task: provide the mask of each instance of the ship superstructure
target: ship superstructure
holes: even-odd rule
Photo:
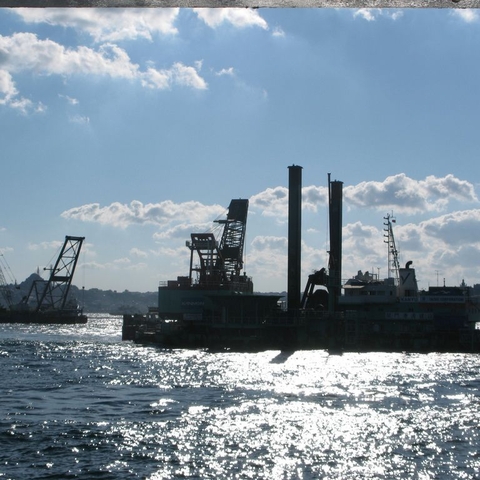
[[[378,274],[360,271],[352,278],[342,283],[342,181],[328,179],[328,202],[330,238],[328,266],[309,274],[302,296],[301,291],[301,257],[302,167],[293,164],[289,169],[287,297],[286,308],[280,308],[280,295],[254,294],[252,279],[242,272],[248,200],[232,200],[226,218],[216,222],[224,227],[220,242],[212,233],[193,233],[187,245],[191,252],[189,275],[159,285],[157,317],[124,316],[123,339],[154,342],[165,347],[206,347],[218,349],[237,348],[244,350],[327,348],[331,351],[359,350],[402,351],[480,351],[480,331],[474,327],[480,320],[480,308],[468,287],[433,287],[420,292],[412,260],[401,267],[394,232],[395,217],[388,215],[384,219],[384,239],[387,246],[388,276],[381,280]]]

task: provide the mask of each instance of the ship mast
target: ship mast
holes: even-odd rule
[[[388,252],[388,278],[395,278],[395,285],[399,285],[399,268],[398,251],[396,247],[392,224],[396,221],[394,217],[389,214],[384,218],[385,222],[384,223],[385,228],[384,229],[385,235],[384,233],[385,240],[383,241],[387,244]]]

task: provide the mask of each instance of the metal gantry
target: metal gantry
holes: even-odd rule
[[[37,281],[33,283],[29,293],[23,302],[28,303],[32,297],[35,299],[35,311],[59,310],[63,310],[66,304],[71,283],[82,245],[85,237],[66,236],[65,241],[56,262],[51,271],[48,281]]]
[[[11,308],[13,304],[13,297],[11,287],[12,289],[12,282],[17,287],[17,283],[5,258],[3,254],[0,254],[0,290],[8,308]],[[5,271],[10,278],[11,282],[9,284],[5,276]]]
[[[231,200],[226,218],[214,221],[223,226],[223,233],[219,243],[212,233],[191,233],[191,240],[186,244],[191,251],[190,266],[190,283],[195,272],[198,276],[198,283],[202,285],[216,285],[228,283],[238,276],[243,267],[243,255],[248,207],[248,200],[243,199]],[[194,252],[198,255],[200,262],[198,266],[193,266]]]
[[[246,199],[235,199],[230,202],[227,218],[223,220],[217,220],[216,222],[224,225],[223,232],[219,247],[219,251],[223,262],[223,268],[229,277],[238,276],[243,267],[243,253],[245,237],[247,216],[249,201]]]

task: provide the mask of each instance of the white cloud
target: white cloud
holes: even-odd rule
[[[123,258],[116,259],[112,262],[116,265],[121,266],[129,265],[131,264],[131,260],[125,257]]]
[[[34,251],[38,250],[42,250],[59,249],[63,244],[63,242],[57,241],[51,241],[49,242],[42,242],[37,244],[31,243],[28,245],[28,249]]]
[[[280,187],[268,188],[262,192],[259,193],[252,196],[249,201],[252,208],[261,210],[263,216],[286,217],[288,210],[288,187]]]
[[[229,23],[238,28],[243,28],[255,26],[267,30],[268,26],[267,22],[261,17],[257,11],[247,8],[216,8],[212,9],[204,8],[196,8],[194,10],[200,19],[204,21],[210,28],[216,28],[225,23]]]
[[[262,236],[258,236],[253,239],[251,244],[257,251],[274,250],[285,253],[287,250],[288,242],[286,237]]]
[[[156,70],[152,68],[149,68],[142,77],[142,85],[151,88],[166,89],[175,84],[183,86],[191,87],[195,89],[204,90],[207,88],[207,83],[200,76],[195,68],[186,66],[179,62],[176,62],[170,70]]]
[[[253,281],[260,276],[267,285],[271,283],[280,283],[282,284],[286,282],[287,265],[286,261],[287,247],[288,242],[286,237],[265,236],[256,236],[249,247],[247,261],[245,267],[247,273],[253,277]],[[267,292],[268,288],[262,288],[262,290]]]
[[[398,10],[393,12],[390,12],[386,13],[389,15],[392,20],[397,20],[402,17],[403,17],[404,13],[402,10]]]
[[[153,237],[155,240],[159,241],[167,239],[184,239],[189,238],[191,233],[200,232],[208,232],[212,227],[212,221],[200,224],[196,223],[182,223],[166,229],[165,228],[160,231],[155,233]]]
[[[207,83],[198,75],[197,71],[194,67],[186,66],[179,62],[176,62],[170,71],[172,76],[173,83],[180,85],[202,90],[207,88]]]
[[[27,113],[28,111],[36,108],[39,112],[40,104],[36,107],[34,105],[30,100],[18,96],[19,94],[12,77],[8,71],[0,68],[0,105],[7,106],[17,110],[22,113]]]
[[[374,21],[380,17],[385,17],[395,21],[401,18],[404,14],[402,10],[380,9],[365,8],[361,8],[354,11],[354,17],[359,17],[369,22]]]
[[[141,71],[139,65],[132,63],[126,51],[113,44],[101,45],[97,51],[83,46],[73,49],[67,48],[51,40],[41,40],[33,33],[17,33],[9,37],[0,35],[0,50],[3,54],[0,58],[0,95],[3,94],[0,103],[24,111],[34,106],[31,101],[19,97],[13,80],[12,73],[27,72],[46,75],[89,75],[104,76],[135,81],[140,81],[142,85],[150,88],[165,89],[178,85],[202,90],[207,88],[207,84],[199,75],[196,69],[178,62],[169,69],[157,70],[151,67],[145,71]],[[40,103],[37,109],[42,111],[43,107]]]
[[[71,123],[74,123],[82,125],[88,125],[90,121],[90,118],[87,116],[77,115],[75,115],[68,118]]]
[[[450,175],[442,177],[429,176],[422,180],[411,179],[404,174],[397,174],[379,182],[363,182],[357,185],[344,187],[344,207],[352,206],[367,211],[387,211],[392,208],[407,215],[427,212],[432,217],[419,223],[396,224],[394,228],[401,265],[409,260],[413,260],[421,286],[425,287],[435,282],[435,271],[442,271],[452,282],[464,278],[471,283],[477,281],[480,273],[477,260],[480,253],[480,208],[460,210],[436,216],[432,215],[454,202],[478,204],[473,185]],[[135,201],[128,204],[115,203],[102,207],[98,204],[84,205],[62,213],[63,218],[107,224],[123,228],[133,225],[152,225],[159,230],[152,236],[157,245],[156,250],[150,250],[149,255],[158,257],[158,261],[168,259],[168,269],[162,273],[169,278],[186,274],[188,270],[189,252],[184,243],[191,233],[211,231],[214,225],[212,220],[224,214],[226,209],[218,205],[204,205],[197,202],[174,203],[170,200],[150,205]],[[258,289],[266,292],[270,285],[275,285],[274,291],[286,282],[287,236],[278,235],[267,218],[259,219],[262,215],[282,224],[280,232],[285,230],[288,207],[288,188],[280,186],[266,189],[250,198],[250,213],[257,214],[253,220],[265,225],[267,235],[247,236],[245,272],[262,281]],[[378,226],[357,221],[343,226],[343,277],[348,278],[360,270],[387,275],[387,249],[381,219]],[[322,234],[305,236],[302,248],[302,281],[312,272],[327,265],[327,239],[323,239],[324,245],[313,246],[309,243],[321,241]],[[327,206],[328,189],[323,186],[308,186],[303,188],[303,209],[315,212]],[[128,256],[136,266],[134,259],[144,258],[145,252],[137,249],[131,249]],[[305,215],[305,229],[311,219],[311,215]]]
[[[27,9],[13,9],[12,11],[18,15],[27,23],[46,23],[53,25],[85,31],[93,37],[95,41],[116,41],[128,39],[145,38],[151,41],[154,34],[175,35],[177,30],[174,24],[178,16],[179,8],[125,9],[107,8],[103,9],[77,8],[41,8]]]
[[[476,10],[472,9],[454,9],[453,11],[452,9],[452,14],[467,23],[471,23],[475,22],[479,19],[479,15]]]
[[[354,17],[360,17],[368,21],[373,21],[376,19],[375,14],[377,14],[378,16],[379,10],[377,9],[362,8],[357,10],[354,13]]]
[[[285,33],[282,28],[277,26],[277,27],[274,28],[272,32],[272,36],[277,37],[285,37]]]
[[[234,76],[234,68],[232,67],[228,67],[230,68],[224,68],[214,74],[218,76],[224,76],[226,75],[230,76]]]
[[[60,99],[61,98],[64,98],[67,102],[69,104],[73,106],[75,106],[79,104],[79,101],[75,98],[70,97],[66,95],[59,94]]]
[[[65,211],[61,214],[63,218],[89,222],[94,222],[124,228],[134,224],[141,225],[150,224],[163,226],[167,226],[173,222],[177,222],[181,223],[187,218],[189,222],[198,223],[203,223],[216,217],[221,213],[225,211],[225,208],[218,205],[213,205],[207,206],[197,202],[191,201],[178,204],[168,200],[163,202],[155,204],[144,204],[138,201],[133,201],[129,204],[123,204],[115,202],[108,206],[102,207],[97,203],[85,205]]]
[[[148,257],[148,253],[135,247],[130,250],[130,255],[135,257],[144,258]]]
[[[473,209],[475,210],[457,211],[435,218],[424,221],[419,226],[422,230],[424,234],[432,239],[440,240],[447,245],[452,246],[461,246],[465,244],[476,244],[480,247],[480,209]]]
[[[420,181],[412,179],[402,173],[388,177],[382,182],[369,181],[361,183],[355,186],[348,186],[344,188],[344,197],[347,204],[358,207],[388,210],[394,208],[398,212],[402,212],[406,214],[413,214],[428,211],[441,211],[453,200],[468,202],[479,202],[473,186],[470,182],[458,179],[450,174],[442,178],[430,176]]]
[[[458,284],[464,277],[469,284],[478,283],[480,268],[477,263],[480,253],[480,209],[458,211],[429,219],[416,224],[411,223],[404,225],[396,223],[394,231],[401,266],[411,259],[417,271],[417,276],[423,288],[436,284],[436,273],[441,272],[442,278],[447,277],[447,283]],[[387,245],[384,241],[384,231],[375,227],[357,222],[343,226],[343,261],[344,279],[354,275],[359,270],[377,272],[378,268],[382,277],[387,277]]]
[[[60,75],[85,74],[107,75],[113,77],[127,78],[132,79],[139,75],[138,65],[132,64],[126,52],[115,45],[104,45],[97,51],[82,46],[75,49],[69,49],[51,40],[39,40],[36,35],[31,33],[16,33],[11,36],[0,36],[0,48],[2,52],[0,66],[11,72],[31,71],[38,74],[56,74]]]
[[[478,199],[473,184],[465,180],[461,180],[450,174],[443,177],[428,176],[423,180],[415,180],[402,173],[388,177],[382,181],[376,181],[362,182],[356,185],[343,187],[344,199],[344,206],[387,211],[393,209],[398,213],[415,214],[427,211],[442,211],[453,201],[472,203],[477,203]],[[288,187],[269,188],[250,197],[250,206],[252,210],[259,210],[263,215],[286,220],[288,209]],[[316,212],[319,207],[324,207],[328,200],[328,191],[327,187],[311,185],[302,188],[302,195],[303,209]]]
[[[4,70],[0,70],[0,92],[5,95],[5,101],[17,95],[19,91],[17,91],[13,80],[11,76],[8,72]]]

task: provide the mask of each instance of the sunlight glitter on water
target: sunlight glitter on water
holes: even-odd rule
[[[86,329],[71,328],[69,336],[63,329],[50,337],[43,331],[4,329],[0,334],[5,394],[1,399],[0,440],[7,447],[0,454],[0,473],[9,478],[64,477],[66,473],[72,478],[152,478],[278,479],[437,478],[474,478],[480,467],[479,388],[480,359],[474,355],[347,354],[331,356],[326,351],[241,353],[212,353],[199,350],[166,350],[120,341],[108,318],[98,318]]]

